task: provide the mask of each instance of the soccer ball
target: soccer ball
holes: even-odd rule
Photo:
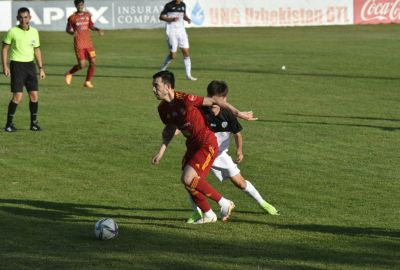
[[[108,240],[114,238],[118,236],[118,226],[116,222],[113,219],[109,218],[102,218],[96,222],[95,229],[95,237],[101,240]]]

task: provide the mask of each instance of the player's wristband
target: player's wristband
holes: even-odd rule
[[[37,67],[40,69],[41,69],[45,68],[42,66]]]

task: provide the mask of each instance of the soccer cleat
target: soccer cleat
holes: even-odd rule
[[[17,130],[13,124],[9,124],[11,125],[7,125],[4,129],[4,131],[9,132],[15,132]]]
[[[228,202],[230,203],[226,206],[222,206],[221,209],[221,218],[223,222],[226,222],[229,218],[233,209],[235,208],[235,204],[231,201]]]
[[[84,83],[84,87],[89,88],[94,88],[93,83],[92,85],[91,81],[87,81]]]
[[[196,221],[202,218],[203,216],[202,212],[198,211],[194,211],[192,214],[192,216],[186,221],[187,222],[185,223],[192,224]]]
[[[268,214],[273,215],[280,215],[280,212],[273,206],[265,201],[263,201],[260,205]]]
[[[217,217],[215,213],[212,213],[211,217],[209,217],[205,215],[204,215],[192,223],[193,224],[197,225],[200,224],[211,223],[215,223],[217,221]]]
[[[36,121],[32,123],[31,124],[30,130],[33,131],[41,131],[41,129],[38,125],[38,122]]]
[[[191,81],[195,81],[198,79],[190,75],[185,77],[187,78],[186,79]]]
[[[65,82],[67,85],[71,85],[72,81],[72,76],[74,75],[67,73],[65,75]]]

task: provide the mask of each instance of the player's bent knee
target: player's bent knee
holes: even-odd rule
[[[34,96],[30,96],[30,101],[33,102],[38,102],[38,96],[36,95]]]
[[[182,182],[186,187],[193,188],[193,186],[197,186],[197,183],[199,178],[198,176],[188,175],[183,175],[181,179]]]
[[[17,104],[19,104],[22,100],[23,95],[22,92],[17,92],[19,93],[14,94],[12,98],[12,101]]]
[[[231,177],[231,181],[232,181],[234,185],[241,189],[245,189],[247,185],[246,182],[243,177],[239,177],[235,176],[237,177]]]
[[[182,182],[185,186],[186,187],[190,187],[190,185],[193,180],[193,178],[189,178],[189,177],[182,176],[181,180]]]
[[[22,101],[22,98],[16,99],[17,98],[13,98],[12,101],[13,103],[18,104]]]
[[[181,178],[182,183],[186,185],[184,186],[190,186],[193,184],[194,180],[198,179],[199,177],[196,171],[190,165],[186,165],[183,170],[183,172]]]
[[[190,54],[188,50],[186,51],[183,50],[182,53],[184,57],[190,57]]]

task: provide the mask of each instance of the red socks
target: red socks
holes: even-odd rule
[[[87,72],[86,81],[91,81],[93,77],[96,67],[96,65],[92,63],[93,64],[90,64]]]
[[[198,177],[194,177],[189,187],[194,190],[198,191],[204,195],[210,198],[216,202],[219,202],[222,197],[205,179]]]
[[[94,75],[95,70],[96,68],[96,64],[92,64],[94,63],[90,64],[88,69],[87,72],[86,81],[91,81]],[[80,70],[79,65],[74,65],[68,72],[68,74],[73,74],[79,70]]]
[[[205,196],[201,193],[188,187],[187,187],[193,201],[202,211],[203,213],[208,212],[211,208]]]
[[[71,70],[68,71],[68,74],[73,74],[79,70],[79,68],[80,70],[79,65],[76,65],[72,67]]]

